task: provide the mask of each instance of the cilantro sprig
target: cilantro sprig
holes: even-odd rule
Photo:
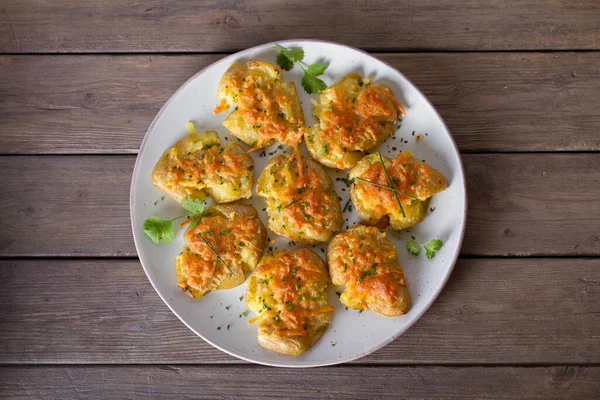
[[[143,228],[144,232],[155,244],[164,243],[171,243],[175,236],[175,231],[172,222],[178,219],[190,216],[193,218],[189,228],[193,230],[200,220],[200,219],[206,208],[206,202],[202,200],[191,198],[186,198],[182,200],[182,206],[189,214],[180,216],[170,219],[165,220],[157,216],[152,216],[144,221]]]
[[[292,49],[288,49],[278,45],[275,45],[274,48],[280,51],[277,56],[277,61],[279,66],[286,71],[290,71],[293,67],[294,62],[301,62],[304,57],[304,53],[303,49],[299,48]]]
[[[168,220],[164,220],[157,216],[152,216],[144,221],[143,228],[144,232],[155,244],[159,244],[159,242],[170,243],[174,239],[175,233],[174,229],[172,225],[172,221],[182,217],[178,217]]]
[[[424,245],[420,243],[413,239],[406,242],[406,248],[408,252],[416,256],[420,255],[421,246],[425,249],[426,253],[426,257],[430,260],[434,258],[438,251],[444,244],[442,240],[438,239],[433,239]]]
[[[296,62],[304,72],[304,75],[301,80],[301,84],[305,91],[310,94],[316,94],[326,89],[327,87],[326,83],[318,77],[323,75],[328,66],[324,64],[316,62],[312,64],[308,65],[302,62],[304,57],[304,51],[299,48],[288,49],[279,45],[275,45],[274,48],[278,50],[277,59],[278,64],[284,71],[290,71]]]

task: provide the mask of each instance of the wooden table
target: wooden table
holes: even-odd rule
[[[341,399],[395,397],[434,398],[600,398],[600,2],[594,0],[435,1],[266,1],[0,0],[0,258],[0,396],[44,398],[314,398],[322,396]],[[379,351],[348,365],[298,371],[250,365],[216,350],[192,333],[169,311],[152,288],[137,259],[130,228],[128,200],[132,170],[141,140],[159,108],[185,80],[197,71],[231,52],[269,41],[289,38],[321,38],[364,48],[396,67],[424,91],[441,113],[459,145],[466,168],[469,202],[468,226],[461,256],[446,289],[425,316],[403,336]]]

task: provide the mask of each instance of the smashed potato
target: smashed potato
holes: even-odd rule
[[[265,255],[248,281],[245,299],[248,308],[259,316],[248,323],[258,322],[258,341],[261,346],[279,353],[296,356],[305,352],[320,338],[331,321],[334,308],[328,305],[326,288],[329,282],[326,266],[322,259],[310,249],[301,248],[288,252],[281,250]]]
[[[259,61],[249,61],[245,67],[239,63],[235,63],[226,71],[219,84],[217,96],[222,101],[215,109],[215,113],[227,111],[231,107],[235,107],[234,111],[225,119],[223,125],[229,129],[234,135],[254,149],[258,149],[269,146],[278,141],[286,145],[296,147],[301,142],[304,123],[304,117],[297,93],[295,83],[282,81],[280,77],[281,73],[280,69],[268,63]]]
[[[208,131],[198,134],[192,128],[191,132],[164,153],[154,168],[151,176],[153,184],[180,203],[184,198],[195,198],[203,200],[209,195],[217,203],[225,203],[252,196],[253,172],[254,161],[238,143],[232,143],[222,146],[216,131]]]
[[[399,265],[395,246],[386,238],[386,234],[373,227],[357,225],[344,232],[337,234],[330,243],[327,250],[327,260],[332,281],[335,285],[345,285],[345,289],[340,297],[341,303],[353,309],[364,310],[371,310],[390,317],[394,317],[406,314],[411,306],[411,300],[402,269]]]
[[[404,115],[404,110],[395,98],[389,87],[384,84],[371,83],[369,78],[362,79],[359,73],[351,73],[329,88],[321,92],[319,100],[313,108],[313,113],[320,122],[305,132],[305,141],[310,155],[322,164],[332,168],[344,169],[352,167],[364,156],[364,152],[372,150],[393,134],[396,121]]]
[[[389,217],[389,222],[392,230],[398,231],[418,224],[425,218],[428,207],[428,199],[435,194],[445,190],[447,186],[446,178],[440,173],[425,163],[412,156],[410,152],[405,151],[397,154],[393,160],[382,157],[386,170],[394,184],[398,198],[402,204],[405,215],[403,216],[396,200],[391,190],[382,186],[389,186],[387,178],[382,166],[379,154],[375,153],[365,157],[353,168],[349,172],[349,178],[353,183],[350,189],[350,196],[357,213],[364,222],[370,225],[376,225],[385,217]]]
[[[266,229],[260,220],[256,211],[252,206],[237,204],[217,205],[206,210],[195,227],[189,226],[184,235],[185,245],[182,252],[175,261],[178,285],[185,292],[196,298],[202,297],[211,291],[233,288],[243,283],[246,275],[253,271],[259,260],[266,245]]]
[[[330,239],[333,234],[341,228],[342,222],[342,213],[340,208],[339,199],[333,188],[333,182],[320,165],[309,159],[302,158],[298,153],[291,157],[275,156],[265,167],[259,178],[256,190],[258,195],[267,200],[268,227],[277,234],[285,236],[294,241],[306,244],[314,244],[324,242]]]

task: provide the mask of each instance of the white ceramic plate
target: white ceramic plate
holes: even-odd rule
[[[168,307],[193,331],[212,345],[232,355],[248,361],[269,365],[291,367],[323,366],[351,361],[375,351],[401,335],[425,313],[443,288],[458,257],[466,221],[466,194],[463,168],[455,142],[440,116],[422,93],[405,77],[392,67],[362,51],[335,43],[310,40],[293,40],[261,45],[224,58],[194,75],[164,105],[152,123],[141,146],[133,174],[130,200],[133,234],[140,259],[149,280]],[[153,215],[168,218],[183,214],[181,207],[168,197],[161,201],[164,194],[152,185],[150,177],[152,169],[163,152],[186,134],[185,125],[190,120],[195,122],[198,132],[209,129],[218,131],[222,142],[237,140],[221,125],[227,113],[215,115],[211,112],[217,103],[216,90],[221,76],[233,62],[257,59],[276,64],[274,44],[302,48],[305,52],[305,62],[309,64],[318,60],[329,65],[323,78],[329,86],[348,73],[355,71],[389,85],[407,113],[399,130],[379,148],[389,158],[399,150],[409,150],[445,175],[450,183],[446,191],[434,196],[430,206],[436,210],[429,214],[423,223],[401,234],[401,238],[391,234],[387,235],[397,246],[400,263],[404,270],[413,302],[411,310],[404,317],[388,318],[372,312],[360,312],[346,308],[340,303],[334,286],[329,287],[329,303],[335,307],[333,321],[323,336],[309,351],[298,357],[281,355],[262,348],[257,342],[256,325],[246,324],[253,314],[241,315],[247,309],[240,299],[245,291],[245,284],[230,290],[213,292],[201,299],[191,299],[177,288],[174,260],[183,247],[183,228],[177,231],[176,239],[170,244],[155,245],[143,234],[143,221]],[[423,243],[435,237],[446,243],[433,260],[410,255],[405,248],[405,242],[411,235]],[[311,111],[310,96],[303,91],[300,84],[302,73],[298,66],[291,71],[283,73],[283,80],[295,80],[308,126],[316,123]],[[266,150],[266,157],[258,156],[261,151],[253,152],[256,180],[273,153],[279,154],[284,151],[275,145]],[[265,202],[255,194],[252,203],[266,226]],[[336,181],[335,186],[343,207],[350,196],[344,182]],[[269,232],[269,238],[277,240],[273,248],[288,249],[293,248],[288,240]],[[354,213],[346,211],[344,229],[360,221]],[[345,177],[345,173],[327,169],[332,178]],[[327,245],[315,246],[315,251],[323,257]],[[417,143],[413,132],[423,135],[423,140]]]

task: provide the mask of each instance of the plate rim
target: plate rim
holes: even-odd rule
[[[437,109],[423,92],[409,79],[400,71],[385,61],[361,49],[337,42],[317,39],[305,39],[299,38],[273,41],[261,44],[236,52],[217,60],[201,69],[184,82],[169,98],[160,109],[149,126],[140,145],[136,158],[131,180],[129,205],[131,228],[137,255],[144,271],[154,290],[175,316],[190,330],[209,344],[223,352],[237,358],[251,363],[268,366],[290,368],[304,368],[321,367],[341,364],[357,360],[370,354],[384,347],[402,335],[416,323],[430,308],[444,289],[452,273],[460,255],[466,229],[468,205],[467,187],[463,161],[454,137]],[[439,286],[434,292],[421,311],[417,313],[416,317],[404,327],[378,344],[371,347],[368,350],[328,362],[315,362],[299,365],[285,364],[274,361],[262,361],[241,355],[217,345],[191,326],[169,303],[166,298],[157,288],[147,269],[140,255],[140,247],[136,238],[136,225],[134,219],[134,201],[135,179],[137,175],[141,156],[146,146],[149,135],[158,121],[173,99],[207,69],[218,63],[237,58],[260,48],[288,43],[299,43],[326,44],[344,47],[358,52],[365,56],[375,59],[395,71],[411,85],[424,99],[438,117],[449,137],[452,147],[458,156],[458,166],[463,185],[463,196],[464,208],[462,218],[464,222],[459,235],[457,250],[453,256],[448,269]]]

